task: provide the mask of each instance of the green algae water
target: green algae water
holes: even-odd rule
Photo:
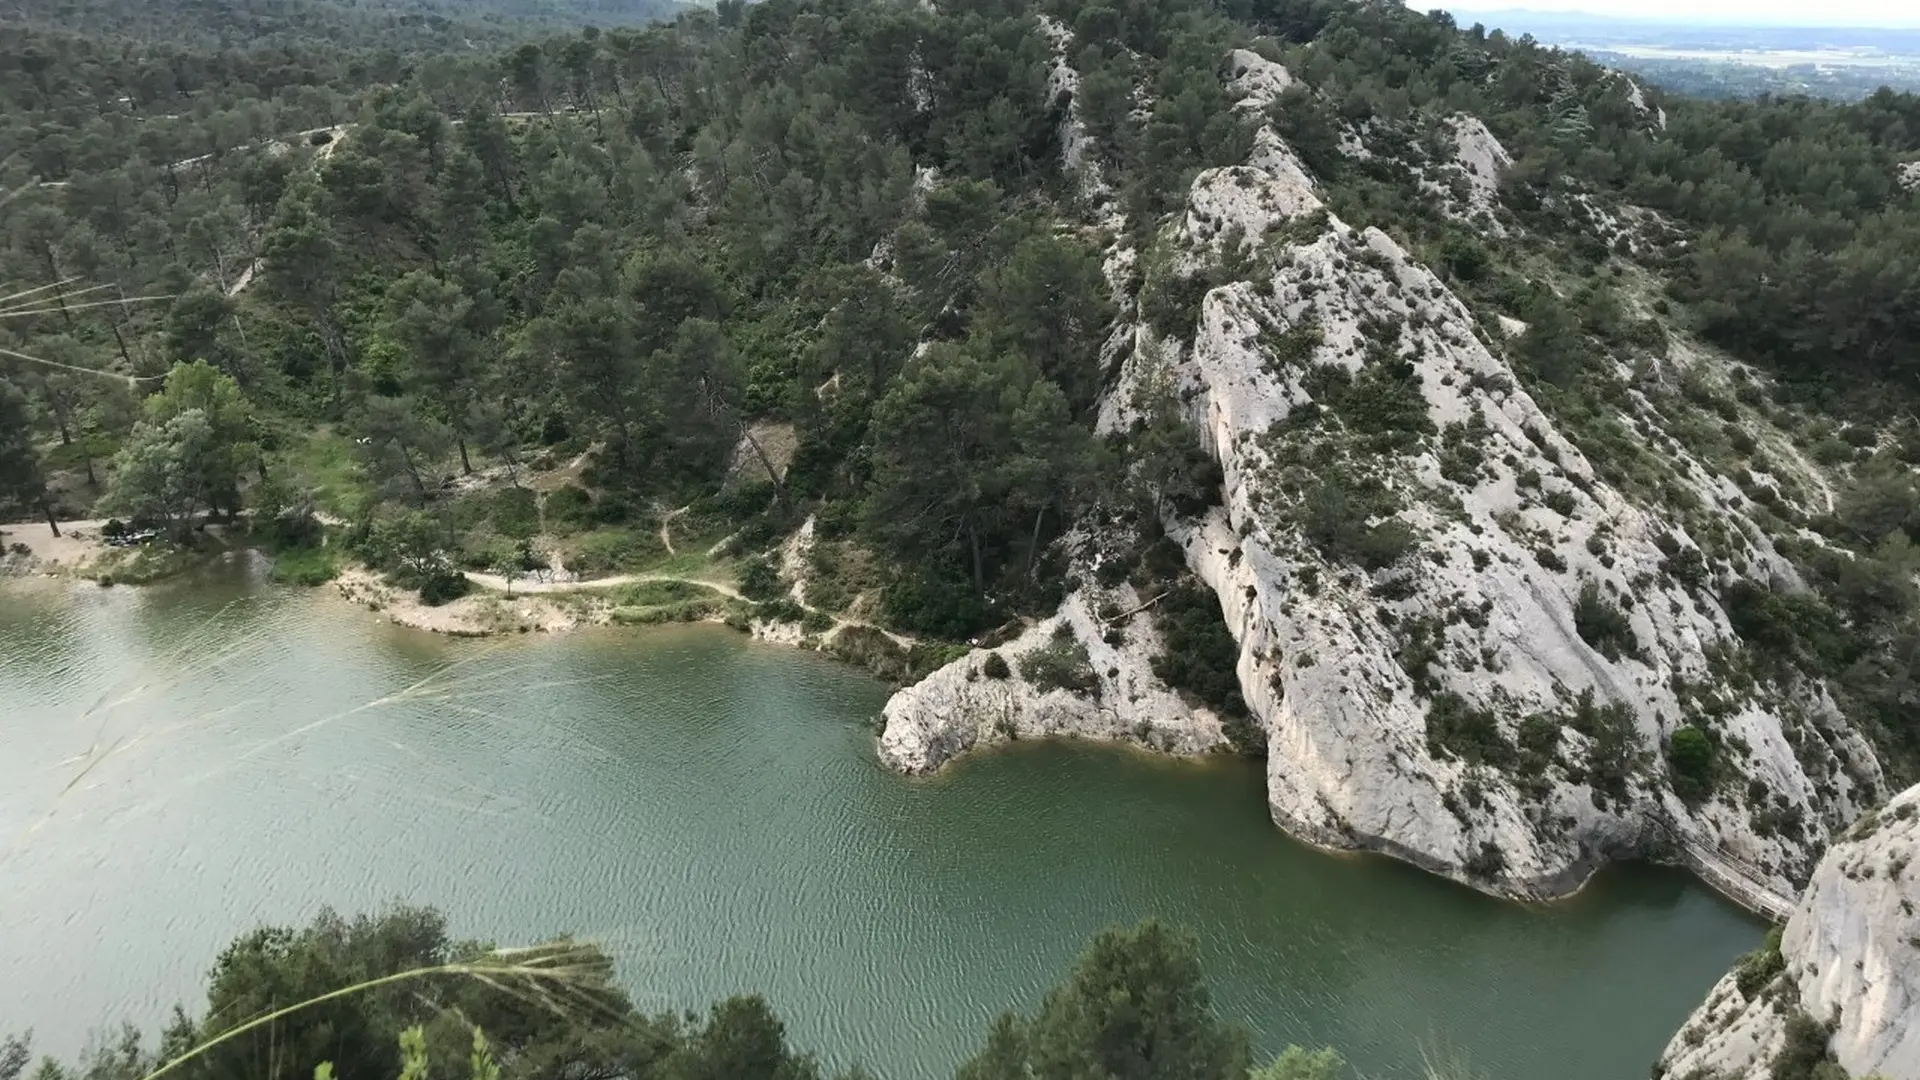
[[[1031,1007],[1100,926],[1161,915],[1197,933],[1218,1003],[1270,1052],[1290,1042],[1337,1046],[1370,1077],[1414,1076],[1425,1054],[1460,1058],[1494,1080],[1620,1080],[1642,1076],[1658,1049],[1735,957],[1759,941],[1760,925],[1676,871],[1614,868],[1569,902],[1536,908],[1500,903],[1381,859],[1325,856],[1286,839],[1266,818],[1260,769],[1248,762],[1172,762],[1090,745],[1028,745],[967,760],[932,779],[904,779],[877,765],[870,726],[887,696],[882,685],[824,659],[707,627],[468,642],[399,630],[321,594],[205,583],[143,591],[43,585],[0,588],[0,1031],[34,1028],[39,1049],[70,1054],[110,1021],[156,1028],[173,1002],[200,1003],[204,973],[227,940],[263,921],[304,922],[325,904],[350,913],[397,899],[442,907],[456,934],[514,943],[568,930],[606,943],[637,1001],[657,1009],[696,1007],[729,992],[765,992],[800,1045],[894,1078],[947,1076],[1005,1007]]]

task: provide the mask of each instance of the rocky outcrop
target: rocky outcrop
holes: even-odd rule
[[[1264,109],[1294,84],[1293,78],[1285,67],[1250,50],[1236,48],[1228,55],[1228,68],[1231,81],[1230,90],[1239,98],[1234,107],[1245,112]]]
[[[1728,568],[1703,554],[1686,521],[1614,489],[1523,388],[1467,306],[1383,231],[1353,228],[1328,211],[1302,164],[1272,129],[1261,129],[1246,164],[1201,171],[1156,252],[1139,260],[1146,274],[1209,280],[1189,332],[1168,340],[1143,322],[1116,333],[1119,379],[1103,403],[1102,429],[1127,431],[1141,387],[1170,385],[1226,477],[1219,505],[1204,515],[1164,521],[1193,572],[1213,589],[1239,649],[1238,683],[1267,744],[1268,807],[1281,828],[1323,846],[1380,850],[1489,891],[1531,898],[1564,894],[1607,858],[1655,854],[1677,859],[1752,908],[1783,915],[1831,833],[1884,793],[1874,756],[1816,684],[1732,679],[1737,643],[1710,579]],[[895,767],[923,771],[1000,732],[1131,738],[1140,724],[1188,749],[1220,744],[1215,725],[1153,680],[1144,633],[1096,660],[1101,692],[1083,697],[986,680],[977,652],[890,701],[881,752]],[[1682,727],[1711,730],[1717,781],[1682,798],[1671,785],[1665,747]],[[1457,120],[1451,127],[1489,219],[1502,152],[1483,127]],[[1098,599],[1076,594],[1054,623],[1027,634],[1019,648],[1035,648],[1063,621],[1089,649],[1102,634],[1088,619]],[[1733,556],[1745,574],[1781,567],[1758,530],[1739,527]]]
[[[1124,584],[1108,589],[1090,585],[1071,593],[1056,616],[1042,621],[1002,648],[977,651],[893,696],[885,707],[886,726],[878,747],[885,763],[904,772],[924,774],[972,748],[1023,738],[1067,736],[1129,742],[1173,754],[1201,754],[1226,747],[1221,720],[1207,709],[1190,708],[1152,674],[1151,657],[1162,650],[1158,632],[1133,588]]]
[[[1824,1041],[1828,1052],[1853,1077],[1880,1076],[1892,1080],[1920,1077],[1920,870],[1910,866],[1920,855],[1920,788],[1914,788],[1864,819],[1826,854],[1780,936],[1723,979],[1666,1048],[1658,1074],[1677,1080],[1768,1080],[1777,1059],[1795,1043]]]
[[[1494,217],[1501,175],[1513,162],[1512,156],[1479,118],[1461,114],[1447,118],[1445,126],[1453,145],[1453,159],[1440,173],[1444,185],[1428,181],[1429,190],[1443,192],[1455,201],[1451,213],[1459,219],[1479,222],[1497,232],[1503,231]]]

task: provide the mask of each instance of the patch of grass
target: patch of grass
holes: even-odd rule
[[[281,468],[292,473],[298,487],[311,492],[316,508],[340,518],[353,518],[374,500],[374,492],[349,439],[323,427],[314,431],[307,438],[288,447]]]
[[[665,553],[657,535],[644,529],[621,527],[604,527],[575,537],[562,553],[566,567],[583,577],[603,576],[657,569]]]
[[[338,576],[340,569],[339,561],[335,552],[327,547],[307,547],[281,550],[272,554],[271,579],[277,583],[306,587],[315,587],[325,584]]]
[[[693,582],[664,580],[632,583],[618,586],[606,592],[615,607],[647,607],[716,599],[722,595],[711,589]]]
[[[623,625],[652,625],[697,622],[727,616],[732,610],[725,597],[711,595],[703,599],[694,599],[650,606],[623,606],[613,608],[608,615],[611,621]]]

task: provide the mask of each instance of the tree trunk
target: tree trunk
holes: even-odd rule
[[[1028,577],[1032,578],[1037,562],[1038,543],[1047,507],[1044,503],[1037,512],[1030,541],[1026,572]]]
[[[54,538],[60,538],[61,534],[51,502],[42,498],[42,508]]]
[[[977,528],[969,521],[967,528],[972,559],[973,577],[977,595],[984,596],[984,576],[982,558]]]
[[[118,323],[109,323],[120,354],[130,371],[133,367],[133,362]]]
[[[771,483],[775,486],[776,502],[783,507],[786,503],[786,494],[783,477],[779,474],[771,460],[759,441],[752,433],[750,427],[742,420],[740,427],[742,437],[746,440],[767,473]]]
[[[472,475],[474,471],[469,459],[468,447],[465,438],[462,436],[457,439],[458,443],[463,475]]]
[[[427,500],[424,485],[413,463],[410,453],[404,444],[396,442],[396,447],[400,452],[404,467],[415,488],[419,505],[424,506]]]

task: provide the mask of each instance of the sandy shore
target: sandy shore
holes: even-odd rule
[[[517,594],[510,598],[497,592],[477,592],[440,606],[423,604],[417,593],[386,584],[377,573],[363,567],[346,568],[331,584],[337,595],[353,604],[378,613],[396,625],[453,636],[490,636],[499,634],[567,631],[583,625],[600,625],[609,622],[609,606],[588,597],[571,595],[560,597],[544,594]]]
[[[115,552],[100,537],[104,520],[86,520],[61,523],[61,536],[55,537],[45,520],[0,525],[0,576],[24,576],[38,573],[55,574],[80,573]]]

